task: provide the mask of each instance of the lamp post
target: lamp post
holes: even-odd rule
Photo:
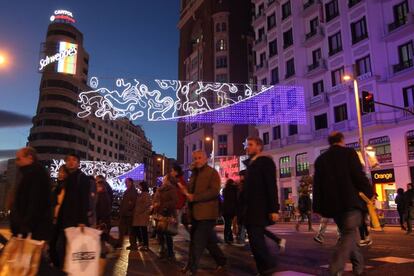
[[[162,157],[163,158],[159,157],[157,159],[158,162],[162,162],[162,176],[164,176],[165,172],[165,156],[163,153]]]
[[[360,104],[359,95],[358,83],[356,78],[353,78],[349,75],[345,75],[342,80],[348,81],[353,80],[353,85],[354,93],[356,108],[357,115],[357,119],[359,134],[359,143],[362,157],[364,162],[365,171],[368,175],[369,171],[369,166],[367,161],[365,148],[364,139],[363,129],[362,125],[361,108]]]
[[[212,146],[212,166],[215,170],[215,143],[214,138],[208,136],[204,139],[208,142],[210,142],[211,140]]]

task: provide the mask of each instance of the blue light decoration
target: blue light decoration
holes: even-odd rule
[[[130,120],[145,119],[149,121],[172,121],[233,124],[262,124],[266,125],[296,122],[298,124],[306,124],[305,100],[303,87],[298,86],[260,85],[225,83],[217,83],[197,81],[162,80],[157,79],[152,82],[145,83],[135,79],[130,82],[121,78],[116,80],[116,89],[110,89],[103,87],[99,87],[99,81],[97,77],[93,77],[90,81],[91,90],[79,93],[78,101],[82,110],[78,113],[78,117],[83,118],[93,115],[99,118],[115,120],[119,118],[126,118]]]
[[[140,164],[131,170],[117,177],[117,179],[121,181],[125,181],[126,178],[130,178],[134,180],[135,181],[143,181],[145,178],[145,169],[144,164]]]

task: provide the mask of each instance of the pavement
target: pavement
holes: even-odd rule
[[[269,239],[268,244],[272,254],[278,261],[278,272],[273,275],[284,276],[326,275],[329,261],[335,248],[336,240],[336,228],[333,224],[329,226],[325,243],[321,245],[313,241],[314,232],[307,232],[304,224],[300,232],[296,232],[293,224],[278,224],[268,228],[273,232],[283,238],[288,239],[285,253],[279,253],[276,245]],[[370,232],[374,242],[370,247],[361,248],[365,258],[366,275],[397,275],[402,276],[414,275],[414,235],[407,235],[397,227],[385,227],[384,232]],[[124,248],[129,244],[126,239],[123,250],[114,251],[111,257],[107,259],[105,276],[144,275],[166,275],[170,276],[181,275],[180,269],[185,265],[188,254],[188,236],[182,228],[180,234],[174,237],[174,243],[177,262],[168,262],[157,258],[158,246],[157,241],[151,238],[150,251],[146,252],[135,251],[131,252]],[[206,252],[201,261],[199,275],[235,275],[240,276],[257,274],[253,258],[247,246],[243,247],[238,247],[231,245],[219,244],[228,259],[228,264],[226,272],[214,273],[215,264]],[[222,238],[223,226],[217,226],[218,236]],[[6,234],[6,229],[0,229],[0,233]],[[351,271],[352,267],[348,264],[346,270]],[[352,275],[349,271],[343,275]],[[314,224],[314,230],[319,226]],[[116,235],[116,229],[112,234]]]

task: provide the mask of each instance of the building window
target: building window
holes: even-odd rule
[[[291,177],[291,173],[290,158],[289,156],[284,156],[286,157],[281,157],[279,161],[280,178],[284,178]]]
[[[264,65],[266,60],[266,52],[264,52],[260,54],[259,59],[260,57],[260,62],[259,66],[261,69]]]
[[[104,144],[107,145],[107,140],[108,139],[104,138]]]
[[[313,35],[317,33],[317,28],[319,25],[319,19],[320,18],[316,17],[309,21],[310,27],[310,33],[308,34],[313,34]]]
[[[297,154],[295,160],[296,158],[296,176],[300,176],[309,175],[309,164],[308,157],[307,153],[300,153],[302,154]]]
[[[263,78],[261,81],[262,86],[263,85],[267,85],[267,78]]]
[[[294,58],[291,59],[286,62],[286,75],[285,77],[286,79],[294,75],[295,73]]]
[[[228,155],[228,150],[227,152],[228,144],[227,146],[228,136],[226,135],[218,135],[218,152],[219,156],[224,156]]]
[[[287,31],[283,33],[284,49],[285,49],[291,46],[292,44],[293,46],[293,33],[292,28]]]
[[[323,114],[317,115],[314,117],[315,129],[316,130],[324,129],[328,128],[328,124],[327,113],[325,113]]]
[[[217,57],[216,60],[216,66],[217,70],[219,68],[227,68],[227,57],[225,56],[219,56],[221,57]]]
[[[218,52],[227,50],[227,48],[226,43],[224,39],[219,39],[216,43],[216,51]]]
[[[398,48],[399,58],[399,64],[395,65],[394,66],[394,72],[398,72],[405,69],[409,68],[413,66],[413,41],[409,41],[409,42],[399,46]]]
[[[336,33],[328,38],[329,42],[329,55],[331,56],[337,53],[342,51],[342,46],[341,33],[340,31]]]
[[[362,1],[360,0],[349,0],[348,3],[348,7],[350,8],[357,4],[358,3]]]
[[[98,142],[101,142],[102,140],[101,136],[98,136],[97,138]]]
[[[374,147],[376,154],[377,159],[379,163],[391,163],[392,161],[392,156],[391,151],[390,140],[388,136],[385,136],[381,137],[375,138],[368,140],[368,144]]]
[[[227,74],[217,74],[216,77],[216,82],[222,83],[226,83],[228,81],[227,76]]]
[[[269,47],[269,57],[272,57],[278,54],[277,47],[277,40],[275,39],[271,41],[270,40]]]
[[[264,3],[263,3],[259,5],[258,10],[258,16],[260,16],[264,14]]]
[[[338,0],[333,0],[325,4],[326,19],[327,21],[328,22],[333,19],[339,15],[339,11]]]
[[[345,104],[341,104],[343,105],[335,106],[334,109],[335,123],[336,123],[347,120],[348,119],[347,112],[347,105]]]
[[[296,135],[298,132],[298,127],[297,122],[291,122],[288,126],[288,135],[291,136]]]
[[[363,18],[353,23],[351,23],[352,43],[354,44],[366,38],[368,38],[368,34],[366,20],[365,15]]]
[[[321,81],[318,81],[312,84],[313,90],[313,96],[316,96],[324,92],[324,85],[323,80],[319,80]]]
[[[394,18],[394,22],[388,25],[388,29],[390,32],[406,24],[407,20],[407,15],[409,12],[409,10],[408,1],[406,0],[404,1],[403,1],[393,7]]]
[[[342,67],[340,68],[335,70],[331,72],[332,86],[335,86],[342,83],[343,81],[344,71],[344,67]]]
[[[287,18],[291,15],[291,5],[290,1],[288,1],[282,5],[282,20],[286,19]]]
[[[221,23],[221,30],[222,32],[226,32],[227,31],[227,27],[226,23],[222,22],[224,23]]]
[[[277,66],[276,68],[272,69],[271,72],[271,85],[274,85],[279,83],[279,71]]]
[[[371,68],[370,57],[369,55],[357,60],[356,61],[356,72],[358,76],[360,76],[371,72]]]
[[[268,145],[269,143],[269,132],[264,132],[263,135],[263,143],[264,145]]]
[[[312,52],[312,59],[313,65],[318,66],[319,66],[319,63],[322,57],[322,53],[321,48],[319,48],[313,51]]]
[[[277,127],[273,127],[272,132],[273,130],[273,140],[276,140],[281,139],[281,126],[275,126]]]
[[[101,153],[101,148],[99,147],[97,147],[97,152],[100,153]]]
[[[265,31],[264,27],[262,28],[260,28],[258,32],[258,42],[263,41],[265,37]]]
[[[404,107],[413,107],[414,105],[414,85],[409,87],[403,88],[403,95],[404,103]]]
[[[107,150],[105,149],[103,149],[103,154],[106,155],[107,155]]]
[[[408,158],[410,160],[414,160],[414,130],[407,132],[407,140]]]
[[[267,17],[267,29],[270,30],[276,26],[276,16],[274,12],[273,14]]]

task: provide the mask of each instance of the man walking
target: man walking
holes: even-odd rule
[[[250,246],[256,262],[257,269],[261,275],[272,275],[276,270],[276,262],[273,256],[270,254],[265,242],[266,227],[278,220],[279,216],[278,212],[279,210],[278,195],[276,179],[276,168],[272,158],[262,154],[263,142],[260,138],[254,137],[250,137],[247,141],[247,153],[250,157],[247,161],[247,175],[245,181],[243,207],[244,205],[243,220],[248,233]]]
[[[373,195],[373,191],[368,179],[363,170],[361,163],[355,150],[345,147],[344,136],[341,132],[334,132],[330,134],[328,139],[330,147],[328,151],[319,156],[315,162],[315,168],[313,192],[313,210],[326,218],[333,218],[339,229],[341,234],[341,239],[331,261],[329,268],[331,275],[339,275],[343,272],[346,260],[350,259],[353,265],[353,272],[357,275],[362,275],[364,268],[364,262],[363,257],[356,243],[356,232],[361,223],[363,212],[366,212],[366,205],[359,195],[360,192],[364,193],[370,199]]]
[[[135,234],[132,230],[132,223],[135,205],[138,194],[136,189],[134,185],[133,179],[127,177],[125,180],[126,189],[123,195],[120,205],[120,212],[119,231],[119,235],[118,242],[116,247],[120,249],[123,245],[125,235],[129,235],[129,239],[130,245],[125,249],[130,250],[137,250],[138,248],[137,242],[137,238]]]
[[[407,186],[407,190],[404,194],[404,202],[405,210],[407,221],[407,234],[412,234],[412,225],[414,217],[414,187],[412,183],[409,183]]]
[[[21,234],[25,238],[30,232],[34,240],[49,240],[51,236],[52,224],[51,189],[50,179],[46,170],[38,162],[36,151],[30,147],[26,147],[17,151],[16,156],[16,164],[19,169],[20,175],[20,180],[17,185],[10,216],[10,224],[11,230],[14,236]]]
[[[237,207],[237,203],[238,189],[237,184],[233,179],[228,179],[222,193],[223,195],[222,212],[224,219],[225,224],[224,229],[224,239],[227,244],[232,244],[234,240],[233,235],[232,227],[234,218],[236,215]]]
[[[187,266],[182,270],[190,275],[196,275],[199,263],[204,250],[207,248],[217,264],[216,272],[221,271],[226,263],[226,259],[217,244],[217,237],[214,229],[216,221],[219,216],[219,202],[220,180],[218,172],[206,164],[208,159],[204,151],[199,150],[192,153],[194,169],[189,183],[188,190],[183,189],[184,194],[186,195],[189,202],[189,211],[192,225],[190,234],[191,238],[190,244],[189,261]]]

